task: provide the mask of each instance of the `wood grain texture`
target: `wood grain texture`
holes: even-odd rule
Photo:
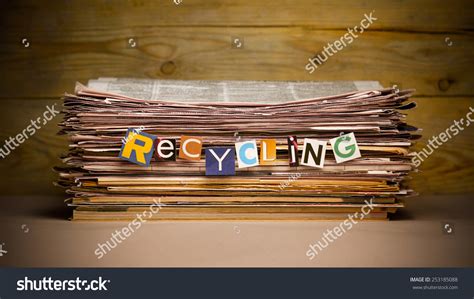
[[[26,141],[6,158],[0,160],[0,187],[3,195],[37,195],[62,194],[63,190],[52,185],[57,175],[50,169],[60,163],[58,156],[67,151],[67,141],[65,137],[55,135],[58,130],[57,124],[61,119],[60,115],[39,130],[33,137]],[[474,186],[471,181],[474,176],[474,126],[473,124],[438,149],[419,167],[420,172],[411,174],[413,178],[409,184],[420,194],[446,194],[474,192]],[[412,124],[423,128],[423,137],[414,148],[417,152],[422,149],[431,137],[445,131],[454,121],[466,116],[470,106],[474,108],[474,98],[417,98],[418,106],[415,110],[409,112],[408,121]],[[17,99],[13,100],[3,100],[0,115],[3,125],[0,132],[1,146],[6,138],[16,135],[29,124],[30,120],[42,115],[46,106],[59,102],[54,99]]]
[[[68,144],[66,138],[56,135],[58,128],[57,124],[62,120],[62,116],[60,114],[44,125],[31,137],[14,150],[4,159],[0,158],[0,189],[2,195],[26,194],[33,195],[39,195],[60,194],[64,191],[52,185],[57,178],[56,173],[53,172],[52,167],[60,164],[59,156],[62,152],[66,152]],[[4,146],[5,140],[10,137],[14,137],[29,125],[31,120],[35,120],[42,115],[45,110],[47,105],[52,105],[56,103],[61,104],[60,99],[16,99],[14,100],[3,100],[1,104],[0,117],[2,125],[0,129],[0,146]]]
[[[30,0],[0,2],[0,39],[0,67],[5,74],[0,83],[0,142],[20,132],[50,104],[59,101],[60,94],[73,91],[75,81],[85,81],[101,76],[150,78],[236,80],[378,80],[385,86],[396,84],[402,88],[417,88],[419,107],[409,113],[410,122],[425,129],[423,138],[415,149],[421,149],[430,137],[443,131],[453,120],[464,116],[473,99],[474,65],[472,51],[474,44],[474,2],[465,0],[446,1],[436,0],[391,1],[293,0],[251,0],[185,0],[177,6],[173,1],[116,0],[58,1],[41,2]],[[67,149],[66,139],[56,136],[58,117],[46,125],[5,159],[0,160],[0,187],[4,195],[23,194],[38,195],[61,194],[62,190],[51,185],[56,175],[49,169],[59,162],[58,155]],[[465,193],[473,191],[473,130],[469,128],[444,145],[422,164],[419,173],[413,174],[413,186],[420,193]],[[330,58],[311,75],[305,69],[308,59],[320,52],[327,43],[337,40],[346,33],[346,28],[358,25],[365,14],[373,11],[377,20],[351,44]],[[232,49],[231,38],[243,38],[244,49]],[[132,49],[127,42],[129,38],[135,38],[138,47]],[[22,38],[28,38],[29,47],[23,47]]]
[[[94,0],[80,1],[76,0],[43,2],[32,0],[20,0],[18,1],[3,1],[0,6],[0,10],[11,12],[2,21],[1,26],[11,30],[40,31],[49,31],[61,28],[66,31],[80,29],[84,30],[121,29],[129,28],[129,34],[133,35],[138,27],[147,27],[151,25],[172,26],[306,26],[324,29],[343,29],[354,26],[363,18],[365,13],[373,11],[378,19],[372,29],[414,31],[447,31],[472,30],[474,26],[474,2],[467,0],[444,1],[440,0],[414,0],[408,1],[400,0],[384,1],[376,0],[356,1],[334,0],[262,0],[258,1],[240,0],[182,0],[181,4],[176,5],[173,0],[150,1],[142,0]]]
[[[412,187],[421,194],[473,193],[474,189],[473,183],[474,175],[474,122],[465,128],[458,135],[449,140],[431,154],[418,168],[419,172],[412,174]],[[418,104],[416,109],[409,111],[407,121],[411,124],[423,129],[422,136],[413,149],[413,151],[421,151],[428,143],[432,136],[437,136],[454,124],[454,120],[458,121],[462,118],[467,119],[466,114],[470,111],[469,107],[474,108],[474,98],[421,98],[415,99]]]
[[[435,33],[365,32],[351,44],[331,57],[311,75],[305,68],[309,58],[320,52],[327,43],[338,39],[346,33],[338,30],[317,30],[296,27],[286,28],[207,28],[185,27],[181,28],[145,27],[134,32],[138,47],[134,49],[127,46],[127,40],[132,34],[126,29],[108,29],[92,31],[76,30],[64,35],[61,27],[46,33],[37,32],[29,34],[31,45],[26,49],[17,39],[17,34],[9,33],[4,36],[5,44],[0,51],[0,68],[8,70],[8,76],[1,81],[0,98],[19,97],[55,97],[73,89],[74,81],[83,81],[100,76],[119,77],[232,80],[378,80],[385,86],[396,84],[404,88],[417,88],[417,95],[437,96],[442,95],[473,95],[474,69],[474,58],[471,53],[474,46],[474,33],[449,34],[454,45],[448,46],[445,42],[445,34]],[[241,37],[244,42],[244,49],[232,49],[230,37]]]

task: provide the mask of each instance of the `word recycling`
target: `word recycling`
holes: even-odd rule
[[[235,156],[237,156],[238,168],[244,168],[270,164],[276,160],[276,139],[263,139],[258,141],[260,146],[260,155],[258,155],[257,140],[236,142],[234,146],[210,147],[205,149],[205,156],[206,176],[228,176],[235,175]],[[128,129],[126,137],[122,141],[122,146],[119,157],[139,165],[149,166],[154,153],[156,161],[176,161],[177,148],[175,139],[159,139],[153,135],[143,132],[139,129]],[[327,142],[315,139],[305,138],[300,163],[298,156],[297,136],[287,136],[288,143],[289,165],[294,166],[303,165],[312,167],[323,168],[326,154]],[[340,163],[362,157],[361,156],[354,133],[349,133],[329,140],[333,151],[336,163]],[[180,147],[178,157],[185,160],[200,161],[203,142],[201,137],[181,136],[180,141]]]

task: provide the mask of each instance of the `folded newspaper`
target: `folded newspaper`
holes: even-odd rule
[[[404,111],[417,105],[409,100],[414,90],[401,91],[394,88],[383,88],[377,81],[340,82],[204,81],[153,80],[137,79],[99,78],[88,82],[87,86],[78,83],[74,94],[65,94],[60,134],[66,134],[70,140],[69,151],[61,157],[65,166],[55,167],[60,176],[56,184],[66,188],[74,220],[133,220],[137,214],[158,203],[159,211],[147,215],[154,220],[300,220],[345,219],[351,214],[361,220],[383,220],[403,206],[403,198],[413,193],[404,180],[413,168],[409,148],[419,136],[419,129],[406,124]],[[352,152],[341,153],[337,146],[352,139],[354,143],[345,147]],[[149,139],[151,145],[145,149]]]

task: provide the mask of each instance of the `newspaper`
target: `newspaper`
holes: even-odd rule
[[[148,100],[161,100],[192,103],[197,102],[248,102],[265,104],[286,102],[290,100],[301,100],[347,93],[357,91],[377,90],[383,88],[378,81],[351,81],[321,82],[263,81],[204,81],[172,80],[117,78],[100,78],[89,80],[87,87],[97,91],[118,94],[134,98]]]
[[[417,129],[407,124],[403,111],[415,107],[415,103],[408,101],[413,91],[384,88],[374,81],[314,82],[227,81],[190,81],[100,78],[89,81],[87,86],[76,84],[76,94],[66,94],[63,107],[64,119],[60,124],[61,132],[69,137],[69,152],[61,158],[66,166],[55,168],[59,173],[57,184],[66,188],[71,197],[68,203],[75,208],[73,220],[124,220],[156,198],[160,198],[165,206],[158,214],[158,219],[339,219],[359,210],[361,204],[368,200],[379,205],[370,214],[371,219],[386,219],[388,214],[403,206],[397,199],[414,193],[402,182],[413,168],[408,148],[419,137]],[[274,160],[247,168],[236,167],[234,160],[226,166],[235,170],[232,176],[213,177],[208,171],[206,150],[222,147],[236,148],[236,142],[249,141],[261,143],[263,139],[271,139],[274,144]],[[171,159],[165,161],[156,156],[151,158],[148,165],[137,165],[120,157],[126,133],[131,127],[162,140],[174,141]],[[302,158],[306,140],[328,141],[344,132],[354,134],[360,151],[359,158],[341,163],[336,158],[334,148],[328,145],[322,169],[305,164],[293,165],[291,161]],[[186,160],[179,156],[185,136],[200,136],[203,140],[198,160]],[[291,158],[289,147],[289,136],[293,138],[296,159]]]

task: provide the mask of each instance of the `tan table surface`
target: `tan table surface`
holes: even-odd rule
[[[112,232],[125,226],[128,222],[72,222],[66,220],[71,211],[62,204],[62,198],[34,197],[20,197],[0,198],[0,242],[8,252],[0,257],[0,266],[45,267],[259,267],[458,267],[474,266],[473,247],[474,209],[473,198],[467,195],[411,197],[406,202],[407,206],[390,221],[359,223],[351,230],[332,243],[311,262],[306,255],[309,244],[317,242],[327,229],[338,225],[339,221],[243,222],[206,221],[180,222],[148,222],[101,259],[94,254],[98,243],[105,243],[111,236]],[[443,222],[450,222],[454,227],[454,234],[445,234],[442,229]]]

